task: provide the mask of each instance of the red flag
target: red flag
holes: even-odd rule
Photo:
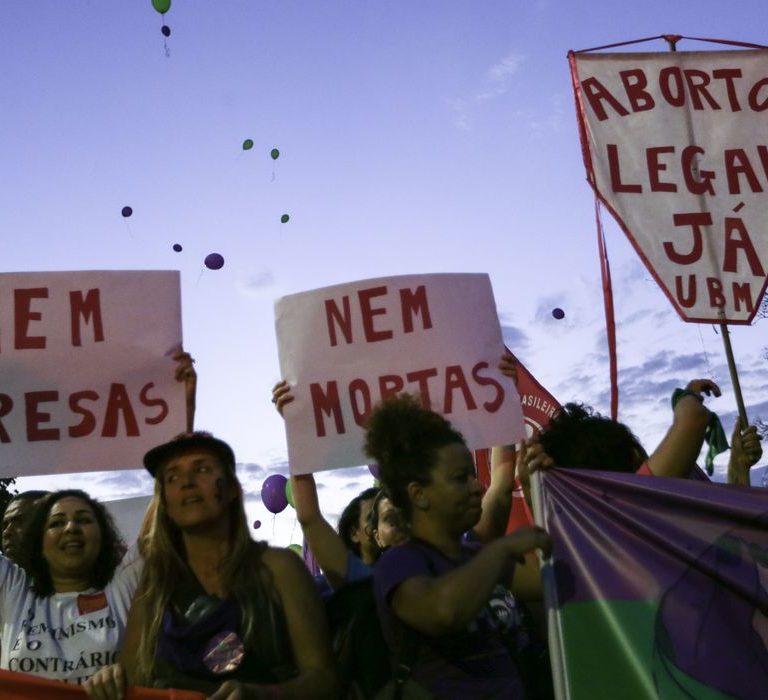
[[[537,435],[548,424],[550,419],[562,408],[559,402],[543,387],[523,364],[513,355],[517,372],[517,387],[520,398],[528,438]],[[533,517],[525,501],[519,481],[517,481],[513,497],[507,533],[519,528],[533,525]],[[486,489],[490,483],[490,448],[474,450],[474,456],[478,479]]]
[[[88,696],[80,686],[42,678],[24,673],[0,670],[0,696],[5,700],[39,700],[43,698],[47,700],[87,700]],[[205,700],[206,694],[190,691],[172,689],[160,690],[133,686],[126,689],[125,700]]]

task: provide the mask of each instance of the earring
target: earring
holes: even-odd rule
[[[416,508],[417,507],[420,509],[424,510],[428,509],[430,504],[428,499],[424,498],[420,498],[415,501]]]

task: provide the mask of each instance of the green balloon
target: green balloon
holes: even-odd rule
[[[281,223],[285,224],[286,223],[290,220],[290,216],[287,214],[283,214],[281,217]]]
[[[272,149],[270,153],[271,157],[273,160],[277,160],[279,157],[280,153],[278,149],[274,148],[275,149]]]
[[[244,150],[249,150],[254,147],[254,143],[252,139],[247,139],[243,141],[242,148]]]
[[[159,13],[164,14],[170,9],[171,5],[171,0],[152,0],[152,5],[155,10]]]
[[[298,556],[303,558],[303,555],[302,546],[298,544],[295,543],[288,546],[288,549],[293,552],[297,554]]]
[[[286,499],[289,505],[295,509],[295,504],[293,498],[292,487],[292,483],[290,479],[287,479],[285,487],[285,493]]]

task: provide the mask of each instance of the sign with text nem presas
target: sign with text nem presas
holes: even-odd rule
[[[380,400],[404,392],[421,395],[423,402],[446,417],[463,434],[470,449],[495,444],[507,444],[523,438],[525,433],[519,397],[512,381],[501,374],[497,366],[504,349],[489,277],[485,274],[433,274],[389,277],[355,282],[287,296],[276,301],[276,327],[282,377],[290,383],[295,399],[285,410],[290,468],[294,474],[365,464],[363,426],[371,410]]]
[[[184,386],[174,379],[175,362],[172,357],[181,345],[181,323],[179,273],[171,271],[87,271],[83,272],[33,272],[0,274],[0,477],[135,468],[139,468],[145,451],[186,429]]]
[[[744,50],[707,52],[569,54],[584,158],[589,180],[601,202],[611,211],[647,267],[684,320],[695,322],[751,323],[767,285],[768,254],[768,50]]]

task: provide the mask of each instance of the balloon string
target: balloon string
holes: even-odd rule
[[[135,238],[134,237],[133,235],[132,228],[126,218],[124,221],[127,230],[131,239]]]
[[[699,337],[707,368],[708,376],[714,380],[714,376],[706,348],[701,330],[701,324],[696,324]]]
[[[291,544],[293,541],[294,536],[297,520],[295,517],[294,520],[290,538]]]
[[[197,280],[196,284],[199,284],[201,278],[204,272],[204,269],[201,269],[200,273]]]

